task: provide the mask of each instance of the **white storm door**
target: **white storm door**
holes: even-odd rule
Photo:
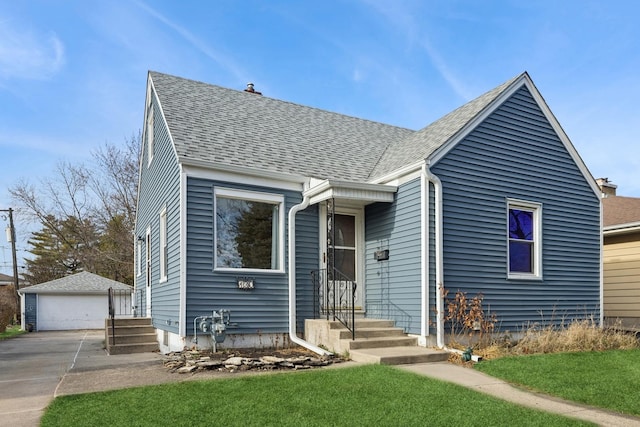
[[[335,256],[334,265],[342,274],[356,283],[355,310],[362,310],[364,302],[364,289],[362,252],[363,242],[363,230],[362,215],[361,211],[355,210],[348,211],[338,209],[333,216],[335,230],[332,229],[331,219],[331,215],[324,215],[327,219],[324,224],[324,236],[325,234],[322,260],[324,269],[330,266],[332,257]]]

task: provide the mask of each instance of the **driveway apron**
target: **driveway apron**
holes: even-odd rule
[[[91,332],[95,338],[96,331],[57,331],[25,334],[11,339],[0,341],[0,419],[3,425],[12,426],[37,426],[45,408],[53,399],[58,386],[64,376],[72,367],[87,337]]]

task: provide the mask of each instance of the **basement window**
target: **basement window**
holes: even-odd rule
[[[284,199],[283,195],[219,188],[214,190],[215,198],[215,270],[239,270],[237,269],[283,272],[284,258],[283,244],[284,238]]]

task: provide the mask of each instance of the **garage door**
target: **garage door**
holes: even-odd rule
[[[97,329],[103,329],[105,320],[108,315],[108,302],[107,295],[38,295],[38,302],[37,327],[38,331],[49,330]]]

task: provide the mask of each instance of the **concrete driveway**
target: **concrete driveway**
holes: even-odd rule
[[[116,384],[123,385],[122,378],[131,378],[131,371],[143,372],[147,367],[163,377],[162,358],[158,353],[149,353],[125,355],[109,355],[103,348],[104,330],[84,330],[82,331],[60,331],[29,333],[11,339],[0,341],[0,420],[0,424],[9,426],[38,426],[45,407],[58,395],[94,391],[86,377],[99,376],[103,378],[102,382],[111,380]],[[84,381],[73,381],[78,376],[82,376]],[[106,370],[112,375],[104,375]],[[157,382],[165,382],[161,377]]]

